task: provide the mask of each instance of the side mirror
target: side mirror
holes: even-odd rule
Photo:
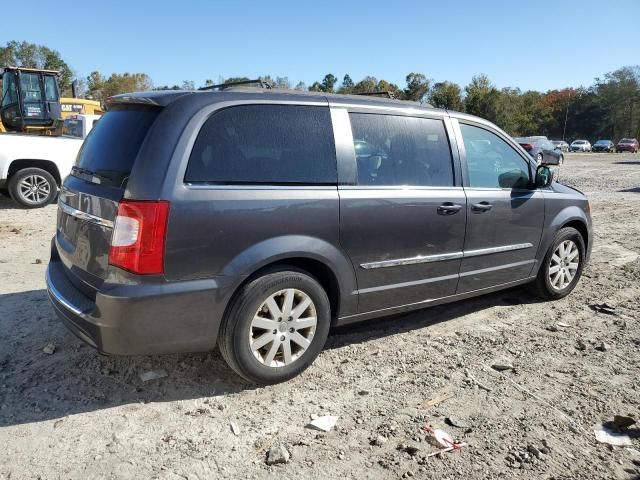
[[[549,166],[543,165],[539,165],[536,170],[535,181],[535,188],[541,188],[548,187],[553,182],[554,174],[553,170],[548,167]]]

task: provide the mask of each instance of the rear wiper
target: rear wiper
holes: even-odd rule
[[[108,177],[92,171],[78,166],[72,166],[72,172],[81,174],[87,177],[91,177],[91,181],[95,181],[93,183],[102,183],[102,181],[106,181],[111,182],[112,180]],[[100,180],[97,182],[95,180]]]

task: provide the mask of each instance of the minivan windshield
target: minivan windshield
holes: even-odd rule
[[[82,178],[86,175],[99,178],[100,183],[104,182],[124,188],[125,182],[131,172],[137,154],[151,126],[159,112],[159,108],[147,106],[134,106],[128,105],[114,107],[104,114],[88,136],[83,145],[78,155],[77,161],[72,173]]]

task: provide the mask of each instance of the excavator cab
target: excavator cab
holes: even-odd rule
[[[0,124],[5,130],[29,133],[55,134],[62,127],[62,116],[58,83],[58,71],[13,67],[6,67],[2,70],[2,98],[0,104]]]

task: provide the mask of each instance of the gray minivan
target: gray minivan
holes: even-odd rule
[[[592,241],[589,202],[582,193],[554,181],[550,167],[540,166],[502,130],[480,118],[391,99],[235,88],[203,92],[148,92],[112,97],[105,115],[86,140],[60,193],[57,226],[46,277],[48,291],[58,316],[76,335],[105,354],[149,354],[211,350],[217,345],[228,364],[245,379],[264,384],[287,380],[303,371],[323,349],[330,327],[445,303],[529,282],[544,299],[562,298],[573,290],[589,257]]]

